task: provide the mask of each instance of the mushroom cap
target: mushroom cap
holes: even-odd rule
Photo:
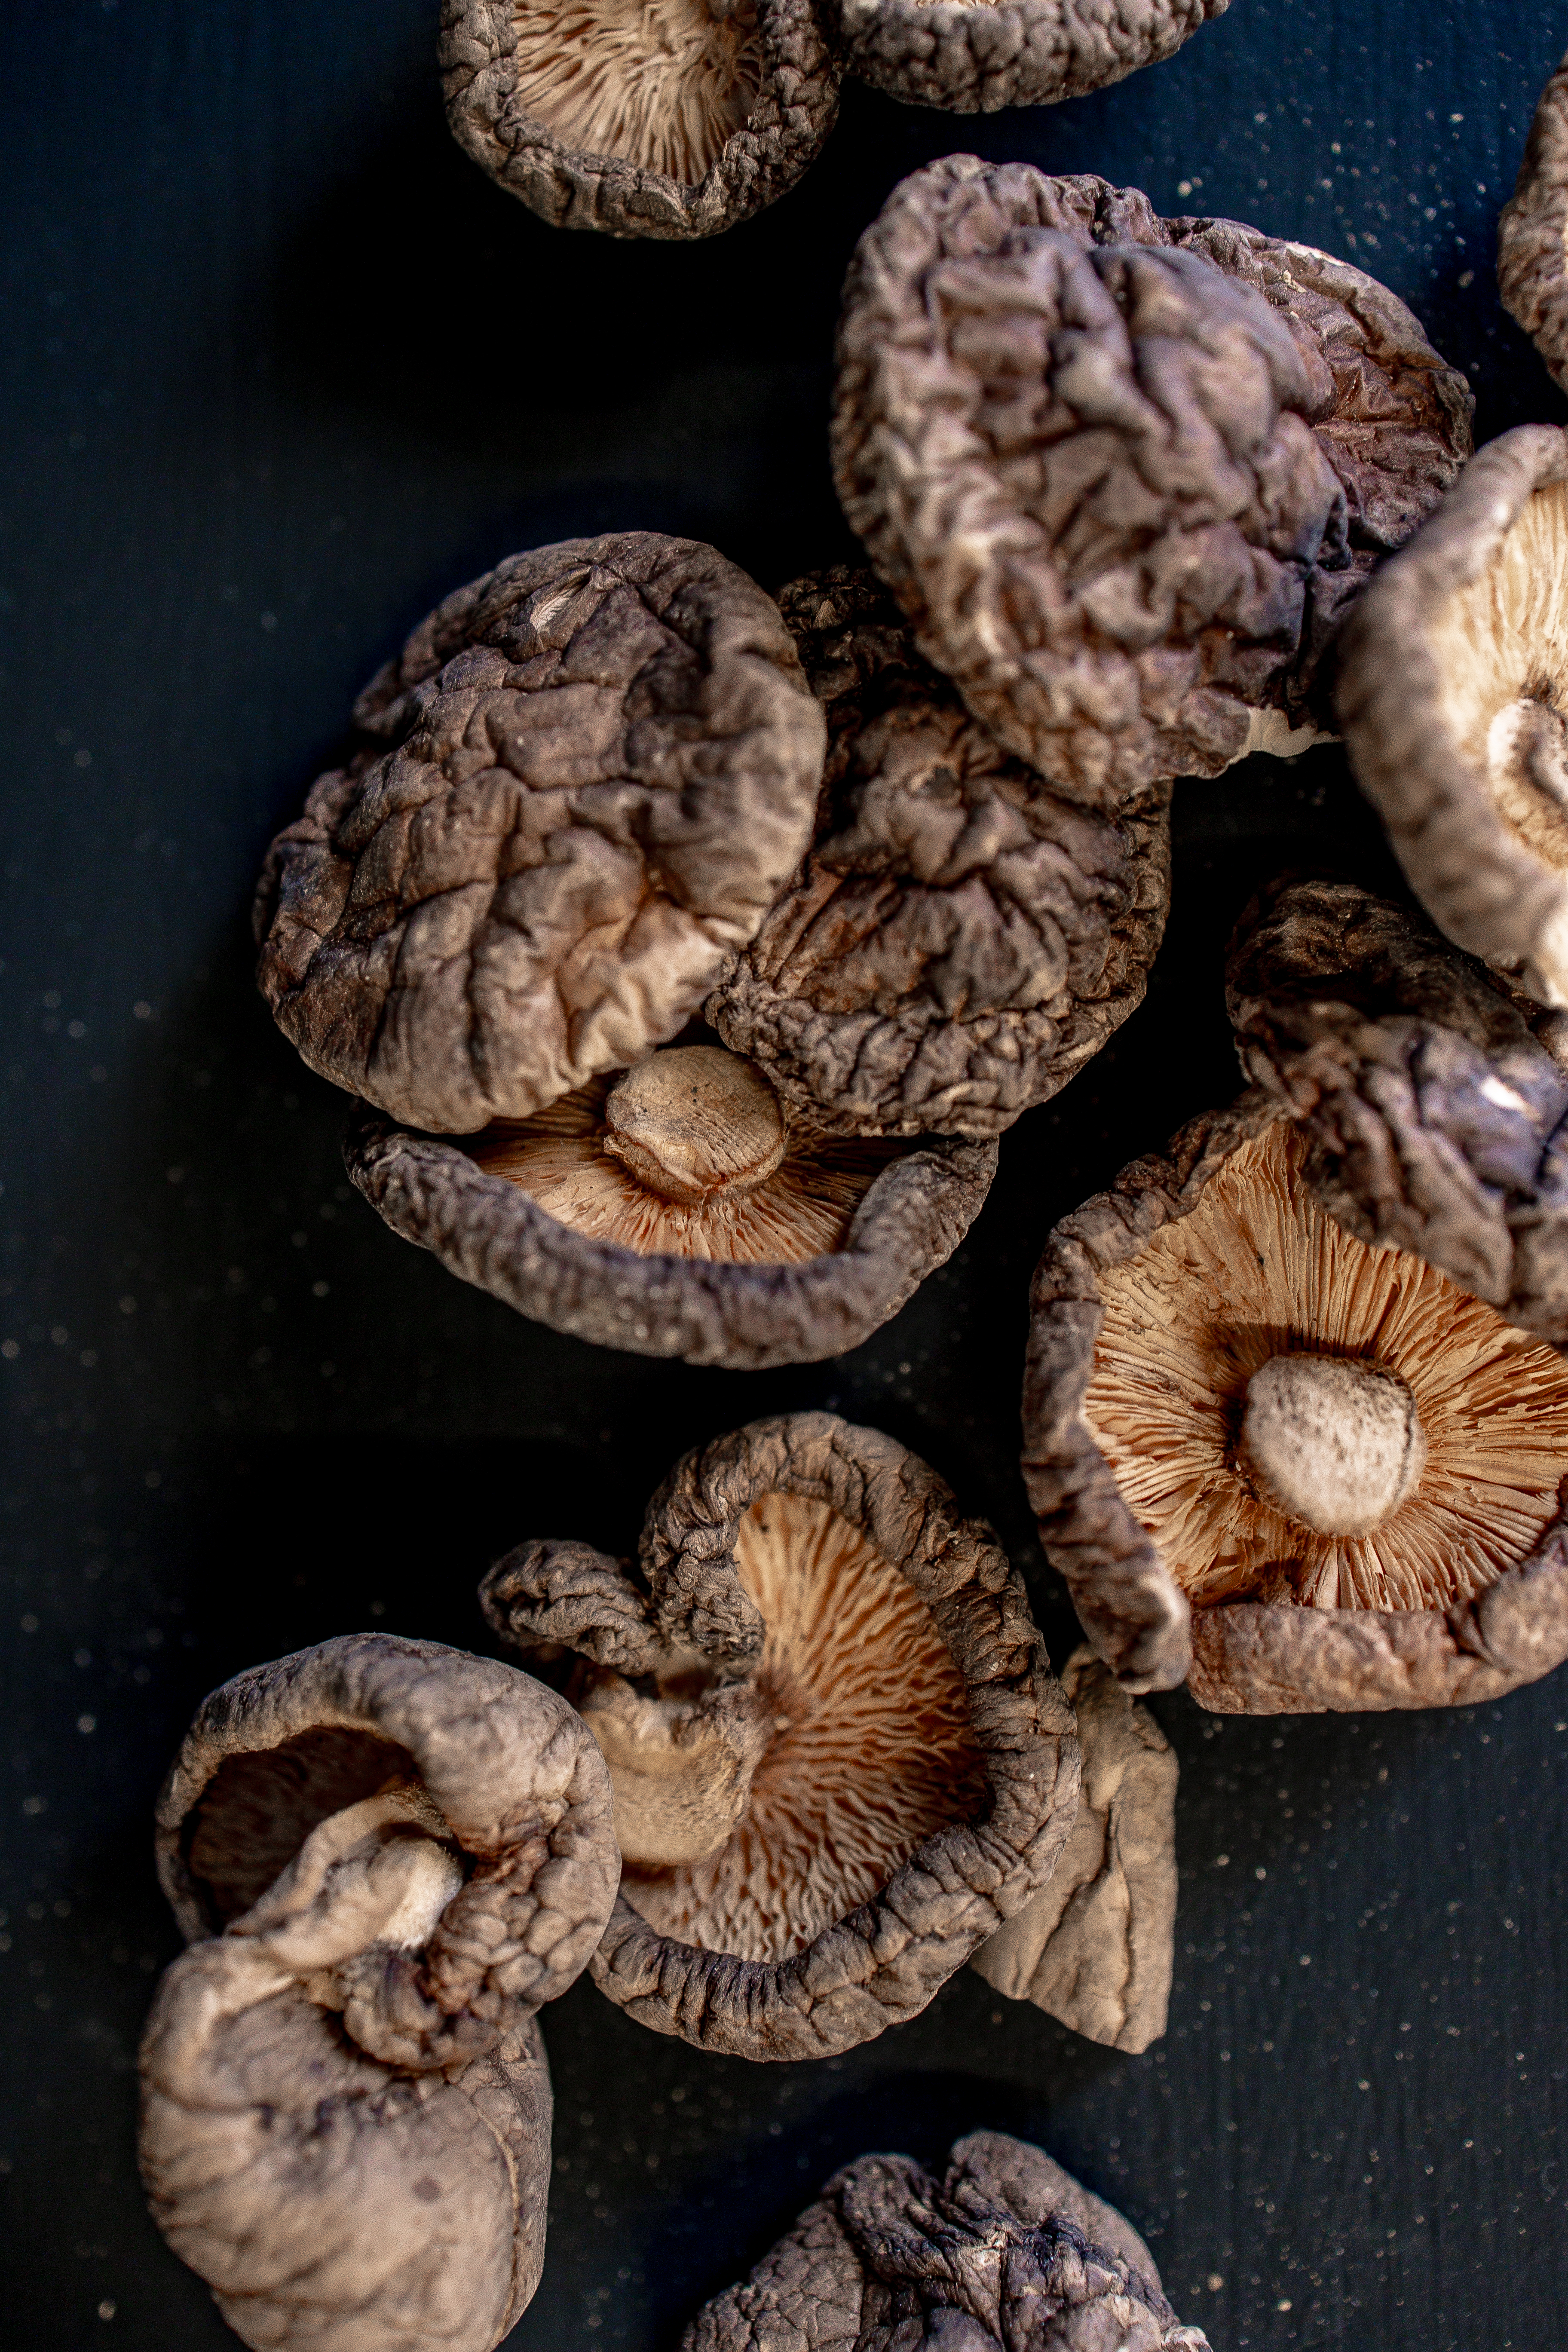
[[[814,842],[801,867],[708,1003],[707,1016],[733,1048],[756,1057],[784,1097],[815,1124],[837,1132],[994,1134],[1059,1090],[1142,1001],[1169,905],[1169,792],[1157,786],[1116,817],[1087,810],[1055,794],[1029,767],[1002,751],[945,679],[921,657],[897,604],[870,572],[840,566],[786,586],[778,601],[827,718],[829,750]]]
[[[401,1119],[437,1131],[472,1132],[495,1117],[521,1118],[676,1034],[758,925],[807,845],[822,769],[825,724],[774,604],[712,548],[644,532],[563,542],[512,558],[437,608],[359,699],[356,722],[390,747],[319,780],[301,818],[273,843],[258,896],[258,982],[277,1020],[312,1068]]]
[[[926,2006],[939,1986],[1048,1879],[1078,1804],[1078,1742],[1018,1579],[984,1523],[962,1518],[944,1482],[892,1439],[819,1412],[757,1422],[685,1457],[650,1504],[642,1537],[640,1580],[584,1545],[535,1541],[497,1564],[480,1591],[489,1622],[510,1641],[562,1643],[663,1702],[674,1745],[704,1749],[704,1772],[721,1742],[743,1743],[701,1712],[736,1689],[755,1710],[764,1736],[739,1810],[720,1820],[724,1847],[694,1863],[630,1876],[592,1966],[599,1987],[643,2023],[706,2049],[766,2061],[825,2055],[858,2045]],[[694,1712],[680,1712],[688,1683],[700,1685]],[[689,1932],[660,1932],[659,1916]]]
[[[1555,382],[1568,389],[1568,60],[1566,57],[1545,85],[1532,120],[1513,196],[1502,210],[1498,229],[1498,279],[1503,305],[1534,341]]]
[[[1208,2352],[1205,2335],[1177,2323],[1149,2249],[1125,2219],[1036,2147],[998,2133],[981,2131],[955,2143],[940,2180],[906,2156],[866,2156],[842,2169],[745,2280],[711,2301],[686,2331],[680,2352],[766,2352],[774,2345],[952,2347],[954,2352],[991,2352],[1026,2344],[1030,2352],[1077,2352],[1113,2344],[1128,2352]]]
[[[1438,926],[1461,947],[1515,975],[1531,995],[1552,1007],[1568,1006],[1568,433],[1526,425],[1479,450],[1422,530],[1373,581],[1345,635],[1340,663],[1337,705],[1355,778],[1381,816],[1412,888]]]
[[[810,0],[560,0],[522,9],[512,0],[443,0],[439,53],[448,122],[460,145],[484,170],[552,225],[629,237],[690,238],[712,235],[742,221],[785,192],[816,157],[837,114],[839,70]]]
[[[838,37],[847,72],[904,101],[960,112],[993,111],[1006,106],[1047,104],[1090,92],[1170,57],[1204,24],[1225,13],[1230,0],[1122,0],[1111,10],[1089,0],[837,0]]]
[[[905,180],[860,241],[846,283],[833,425],[835,478],[847,514],[915,625],[921,652],[952,677],[976,716],[1011,750],[1073,797],[1104,806],[1174,773],[1215,774],[1249,750],[1300,751],[1331,722],[1322,671],[1342,618],[1372,566],[1427,512],[1469,449],[1469,394],[1392,293],[1345,263],[1232,222],[1158,218],[1139,192],[957,155]]]
[[[622,1350],[748,1370],[845,1354],[900,1310],[927,1275],[952,1256],[982,1206],[996,1171],[996,1144],[934,1139],[893,1159],[868,1180],[864,1149],[806,1137],[778,1171],[780,1213],[795,1233],[820,1217],[837,1233],[848,1212],[839,1245],[780,1263],[642,1250],[566,1224],[515,1182],[478,1164],[469,1149],[411,1132],[366,1111],[351,1116],[343,1150],[348,1176],[396,1234],[432,1251],[449,1270],[550,1328]],[[605,1162],[620,1216],[633,1222],[629,1181]],[[673,1240],[681,1217],[645,1193],[641,1211],[656,1208]],[[575,1097],[546,1116],[559,1123],[584,1107]],[[760,1191],[741,1201],[740,1210],[772,1199]]]
[[[1165,1158],[1144,1158],[1055,1230],[1036,1275],[1025,1390],[1025,1475],[1047,1553],[1066,1579],[1088,1636],[1129,1687],[1168,1687],[1187,1674],[1199,1704],[1224,1711],[1283,1712],[1468,1704],[1517,1688],[1568,1656],[1568,1571],[1562,1512],[1568,1460],[1568,1366],[1416,1256],[1362,1242],[1321,1210],[1305,1181],[1306,1139],[1283,1119],[1281,1105],[1257,1090],[1183,1129]],[[1415,1491],[1366,1538],[1322,1535],[1273,1506],[1237,1456],[1249,1379],[1281,1351],[1348,1357],[1398,1375],[1411,1391],[1429,1451]]]

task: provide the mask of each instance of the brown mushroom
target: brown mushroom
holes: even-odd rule
[[[1111,11],[1089,0],[837,0],[837,16],[847,71],[900,100],[957,112],[993,111],[1005,107],[1046,104],[1089,93],[1170,57],[1203,25],[1225,13],[1230,0],[1123,0]]]
[[[1066,803],[973,719],[948,681],[921,659],[897,604],[870,573],[842,567],[794,583],[778,600],[827,717],[829,750],[814,842],[804,863],[708,1003],[706,1014],[733,1048],[756,1057],[785,1099],[816,1125],[841,1132],[994,1134],[1060,1089],[1141,1002],[1169,903],[1169,787],[1157,786],[1114,818]]]
[[[354,715],[364,733],[391,746],[318,782],[301,818],[273,843],[258,896],[258,981],[279,1023],[311,1067],[405,1121],[441,1132],[474,1132],[494,1118],[521,1118],[676,1034],[764,915],[808,844],[822,767],[825,724],[774,604],[714,550],[648,532],[566,542],[513,558],[438,606],[362,696]]]
[[[159,1873],[190,1947],[162,1979],[142,2047],[141,2168],[154,2217],[174,2252],[207,2282],[229,2326],[259,2352],[412,2352],[437,2343],[456,2352],[490,2352],[530,2301],[542,2271],[550,2159],[551,2084],[534,2012],[574,1980],[603,1929],[617,1884],[610,1788],[601,1756],[563,1700],[524,1674],[435,1644],[364,1634],[342,1638],[238,1675],[204,1701],[158,1801]]]
[[[1147,1708],[1131,1699],[1090,1647],[1083,1644],[1069,1657],[1062,1672],[1062,1685],[1075,1710],[1082,1762],[1081,1800],[1073,1829],[1048,1885],[974,1955],[971,1964],[999,1993],[1035,2004],[1086,2038],[1133,2053],[1146,2049],[1166,2031],[1177,1893],[1173,1814],[1179,1769],[1174,1751]]]
[[[940,2180],[906,2156],[866,2156],[842,2169],[744,2281],[710,2301],[686,2332],[680,2352],[773,2352],[805,2346],[826,2352],[1208,2352],[1203,2331],[1178,2324],[1146,2244],[1118,2210],[1085,2189],[1039,2148],[999,2133],[979,2131],[955,2143]]]
[[[608,1759],[625,1867],[622,1894],[592,1967],[598,1986],[639,2021],[707,2049],[767,2061],[825,2055],[854,2047],[924,2008],[940,1986],[1048,1879],[1078,1803],[1079,1745],[1018,1579],[984,1524],[962,1517],[944,1482],[892,1439],[819,1412],[759,1421],[685,1457],[650,1504],[641,1539],[641,1575],[578,1542],[525,1543],[489,1571],[480,1599],[495,1631],[517,1645],[560,1644],[584,1660],[568,1688]]]
[[[484,170],[553,226],[665,239],[705,236],[736,225],[784,193],[815,158],[837,114],[838,70],[810,0],[556,0],[523,7],[516,0],[443,0],[440,56],[448,121],[459,143]]]
[[[1545,86],[1532,121],[1513,196],[1500,214],[1498,236],[1498,279],[1503,305],[1531,338],[1556,383],[1568,388],[1568,58],[1564,58]]]
[[[1469,450],[1469,394],[1393,294],[1343,262],[1228,221],[1158,219],[1139,192],[955,155],[902,182],[860,243],[846,282],[833,428],[835,478],[846,512],[915,625],[919,646],[1004,744],[1072,796],[1103,806],[1172,774],[1214,774],[1249,751],[1300,751],[1331,727],[1325,658],[1367,572],[1428,511]]]
[[[1563,1485],[1568,1467],[1568,1363],[1417,1256],[1363,1241],[1330,1218],[1305,1181],[1308,1139],[1259,1089],[1182,1130],[1166,1157],[1134,1161],[1110,1190],[1057,1226],[1036,1274],[1025,1394],[1025,1475],[1047,1555],[1065,1577],[1089,1639],[1130,1688],[1166,1687],[1187,1675],[1199,1703],[1226,1712],[1317,1711],[1472,1703],[1532,1681],[1568,1655],[1568,1574]]]
[[[1568,1007],[1568,434],[1545,426],[1520,426],[1476,455],[1429,521],[1373,583],[1345,635],[1338,692],[1339,711],[1355,777],[1382,818],[1412,887],[1438,926],[1463,948],[1508,971],[1545,1005]]]

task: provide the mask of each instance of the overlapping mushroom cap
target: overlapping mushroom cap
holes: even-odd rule
[[[1514,195],[1500,215],[1498,236],[1498,279],[1503,305],[1535,342],[1557,383],[1568,384],[1568,61],[1566,58],[1546,84],[1533,117]]]
[[[1463,948],[1511,973],[1543,1004],[1568,1007],[1568,434],[1547,426],[1521,426],[1479,450],[1425,527],[1374,580],[1345,635],[1336,700],[1356,779],[1382,817],[1412,887],[1436,922]]]
[[[913,622],[921,652],[948,673],[991,731],[1064,791],[1102,806],[1173,773],[1215,773],[1250,749],[1300,750],[1331,721],[1321,672],[1340,622],[1371,567],[1427,512],[1469,449],[1469,394],[1394,296],[1344,263],[1227,221],[1159,220],[1139,193],[957,155],[904,181],[859,245],[846,286],[833,432],[835,478],[847,515]]]
[[[1141,1002],[1169,899],[1168,789],[1159,786],[1114,818],[1065,802],[973,719],[948,681],[921,659],[899,607],[872,574],[841,566],[782,590],[780,605],[828,719],[828,754],[814,842],[802,866],[710,1001],[706,1012],[729,1045],[758,1059],[782,1094],[816,1125],[841,1132],[995,1134],[1060,1088]]]
[[[924,2007],[942,1982],[1046,1882],[1071,1823],[1079,1778],[1071,1712],[1051,1673],[1019,1580],[984,1524],[963,1518],[937,1475],[890,1439],[821,1412],[760,1421],[686,1457],[648,1507],[639,1574],[576,1542],[530,1542],[499,1563],[481,1589],[487,1616],[513,1643],[561,1644],[584,1659],[571,1693],[608,1758],[626,1871],[623,1894],[592,1966],[599,1987],[642,2022],[710,2050],[779,2061],[852,2048]]]
[[[1305,1178],[1308,1140],[1260,1090],[1184,1129],[1164,1157],[1142,1160],[1055,1230],[1036,1275],[1025,1394],[1025,1475],[1047,1552],[1065,1577],[1089,1638],[1131,1688],[1168,1686],[1189,1675],[1200,1703],[1226,1711],[1268,1712],[1464,1704],[1512,1690],[1568,1656],[1568,1558],[1561,1487],[1568,1471],[1568,1363],[1418,1257],[1358,1239],[1319,1206]]]
[[[847,71],[900,100],[959,112],[993,111],[1004,107],[1049,103],[1088,93],[1172,56],[1201,26],[1225,13],[1230,0],[1121,0],[1113,10],[1089,0],[837,0],[837,17]]]
[[[472,1132],[495,1117],[521,1118],[675,1034],[692,1014],[733,950],[750,939],[807,845],[821,774],[825,722],[774,604],[744,574],[709,547],[638,533],[567,542],[513,558],[437,607],[359,701],[359,725],[391,748],[319,780],[301,819],[274,843],[258,893],[259,982],[277,1019],[310,1066],[404,1121],[437,1131]]]
[[[1039,2148],[998,2133],[979,2131],[954,2144],[940,2179],[905,2156],[866,2156],[841,2170],[747,2278],[707,2305],[682,2338],[682,2352],[772,2352],[787,2345],[863,2352],[1208,2352],[1203,2331],[1182,2326],[1166,2299],[1153,2259],[1140,2236],[1116,2210],[1089,2191]]]
[[[552,225],[666,239],[708,236],[742,221],[784,192],[813,160],[837,117],[839,71],[811,0],[443,0],[439,54],[449,123],[461,145],[488,173]]]
[[[542,2263],[550,2149],[551,2087],[534,2011],[573,1982],[603,1929],[618,1878],[608,1779],[599,1752],[562,1699],[522,1673],[436,1645],[372,1635],[341,1638],[238,1676],[204,1702],[158,1805],[159,1872],[191,1948],[163,1977],[143,2039],[141,2164],[154,2216],[174,2251],[209,2284],[230,2326],[261,2352],[387,2352],[439,2343],[456,2352],[490,2352],[531,2297]]]

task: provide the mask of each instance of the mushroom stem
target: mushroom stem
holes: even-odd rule
[[[745,1193],[779,1169],[787,1141],[782,1109],[771,1086],[755,1066],[718,1047],[692,1046],[652,1054],[620,1076],[606,1097],[604,1146],[643,1185],[672,1202],[693,1206],[721,1189]]]
[[[621,1675],[603,1670],[578,1695],[579,1708],[609,1768],[615,1793],[615,1831],[625,1863],[635,1867],[658,1868],[703,1861],[724,1846],[747,1808],[753,1775],[775,1727],[763,1699],[748,1680],[715,1688],[693,1703],[642,1696]]]
[[[1426,1445],[1412,1392],[1400,1377],[1358,1360],[1287,1351],[1269,1357],[1247,1383],[1237,1456],[1239,1465],[1263,1497],[1306,1528],[1324,1536],[1363,1538],[1380,1527],[1414,1493],[1426,1462]]]

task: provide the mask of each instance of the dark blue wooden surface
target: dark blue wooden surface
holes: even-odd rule
[[[352,695],[434,598],[512,549],[583,530],[647,526],[709,537],[769,583],[848,551],[823,457],[830,338],[844,260],[893,182],[933,154],[964,147],[1141,184],[1162,210],[1215,210],[1338,249],[1390,282],[1477,388],[1479,437],[1563,407],[1494,299],[1491,239],[1537,91],[1568,38],[1568,10],[1536,0],[1241,0],[1171,64],[1074,106],[976,121],[925,114],[851,90],[827,152],[788,200],[711,246],[620,247],[550,233],[468,165],[444,132],[434,81],[434,0],[58,0],[5,12],[4,723],[0,1379],[5,1399],[3,2063],[7,2321],[15,2342],[171,2352],[233,2340],[142,2215],[132,2160],[133,2052],[153,1979],[175,1946],[149,1865],[148,1809],[165,1759],[203,1690],[238,1665],[364,1623],[479,1644],[474,1580],[506,1543],[549,1530],[629,1547],[646,1495],[679,1450],[762,1411],[822,1402],[894,1430],[994,1518],[1027,1570],[1058,1655],[1071,1622],[1032,1544],[1015,1465],[1026,1278],[1047,1223],[1236,1081],[1217,992],[1224,934],[1249,888],[1280,864],[1326,856],[1378,877],[1381,844],[1334,751],[1179,790],[1175,916],[1146,1007],[1060,1101],[1020,1123],[971,1243],[888,1331],[844,1362],[746,1381],[604,1355],[526,1325],[393,1240],[341,1181],[338,1098],[303,1072],[251,992],[245,906],[260,853],[339,736]],[[989,2123],[1038,2137],[1145,2230],[1179,2307],[1221,2347],[1505,2352],[1568,2342],[1562,2160],[1568,2083],[1567,1694],[1562,1675],[1496,1709],[1400,1718],[1213,1722],[1178,1695],[1158,1707],[1183,1756],[1179,1957],[1169,2039],[1139,2060],[1106,2053],[963,1975],[919,2021],[829,2066],[753,2070],[651,2037],[581,1986],[547,2020],[560,2110],[548,2271],[514,2346],[673,2347],[685,2317],[758,2253],[830,2168],[870,2146],[937,2156],[957,2131]]]

